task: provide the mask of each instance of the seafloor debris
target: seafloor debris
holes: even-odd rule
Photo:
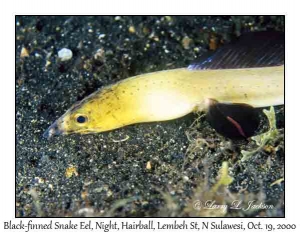
[[[67,48],[64,48],[58,51],[58,56],[61,61],[66,61],[71,59],[73,55],[72,51],[71,50]]]
[[[226,207],[228,201],[232,197],[228,197],[227,193],[229,193],[227,186],[233,182],[233,178],[229,174],[228,162],[224,161],[221,168],[220,167],[219,174],[217,180],[213,186],[209,187],[206,182],[200,183],[195,191],[192,199],[189,205],[186,206],[185,212],[190,216],[199,216],[203,217],[207,216],[214,217],[220,217],[225,216],[228,210]],[[211,206],[217,207],[212,209]]]
[[[30,56],[29,55],[29,54],[28,50],[24,47],[22,47],[20,55],[21,58],[26,57]]]
[[[279,178],[281,179],[278,179],[271,184],[270,187],[271,187],[277,184],[278,185],[280,185],[284,180],[284,178]]]
[[[151,161],[148,161],[146,165],[146,169],[148,170],[152,170],[150,169],[152,168]]]
[[[269,129],[267,132],[256,136],[251,137],[251,139],[255,141],[258,146],[258,148],[252,151],[248,151],[242,150],[241,152],[243,156],[241,160],[242,162],[247,160],[254,154],[263,149],[266,144],[275,139],[276,139],[279,133],[276,127],[276,118],[275,111],[273,106],[271,106],[269,111],[265,109],[263,111],[266,116],[267,116],[269,123],[270,128]]]
[[[73,175],[78,176],[78,173],[76,167],[75,167],[73,165],[69,166],[66,170],[65,175],[67,178],[71,178]]]
[[[189,49],[192,42],[192,39],[187,36],[185,36],[182,40],[182,45],[184,48],[185,49]]]

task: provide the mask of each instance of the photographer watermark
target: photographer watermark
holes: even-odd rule
[[[214,200],[205,200],[207,201],[196,200],[193,204],[194,209],[199,210],[199,211],[205,209],[221,209],[224,213],[231,209],[246,211],[253,210],[269,209],[273,209],[275,208],[274,205],[268,205],[264,203],[260,202],[254,200],[243,203],[241,200],[235,200],[231,202],[233,203],[227,204],[219,204]]]

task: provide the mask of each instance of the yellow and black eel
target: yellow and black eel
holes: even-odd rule
[[[129,78],[112,85],[102,88],[74,105],[62,116],[53,123],[44,133],[44,137],[50,138],[54,135],[77,133],[79,134],[96,133],[112,130],[136,123],[162,121],[178,118],[195,111],[206,111],[210,123],[218,132],[226,136],[234,138],[239,136],[246,137],[252,136],[255,128],[249,126],[253,122],[257,126],[256,114],[251,109],[268,106],[284,105],[284,32],[257,32],[244,34],[236,40],[222,47],[213,53],[203,56],[200,61],[185,68],[174,69],[144,74]]]

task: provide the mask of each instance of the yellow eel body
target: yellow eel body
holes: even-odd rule
[[[132,124],[145,122],[164,121],[178,118],[194,111],[200,111],[205,109],[205,99],[214,99],[220,102],[241,103],[245,103],[257,107],[280,105],[284,104],[284,66],[279,66],[256,68],[228,69],[212,70],[191,70],[184,68],[157,72],[140,75],[126,79],[115,84],[101,89],[72,107],[48,129],[48,137],[57,134],[82,133],[80,134],[102,132],[118,128]]]

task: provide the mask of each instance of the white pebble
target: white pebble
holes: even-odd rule
[[[70,59],[71,59],[73,54],[71,50],[66,48],[64,48],[59,51],[58,52],[58,57],[59,57],[61,61],[66,61]]]
[[[183,180],[185,181],[189,181],[189,177],[187,176],[183,176]]]
[[[105,34],[100,34],[98,37],[98,39],[101,39],[105,37],[107,35]]]

